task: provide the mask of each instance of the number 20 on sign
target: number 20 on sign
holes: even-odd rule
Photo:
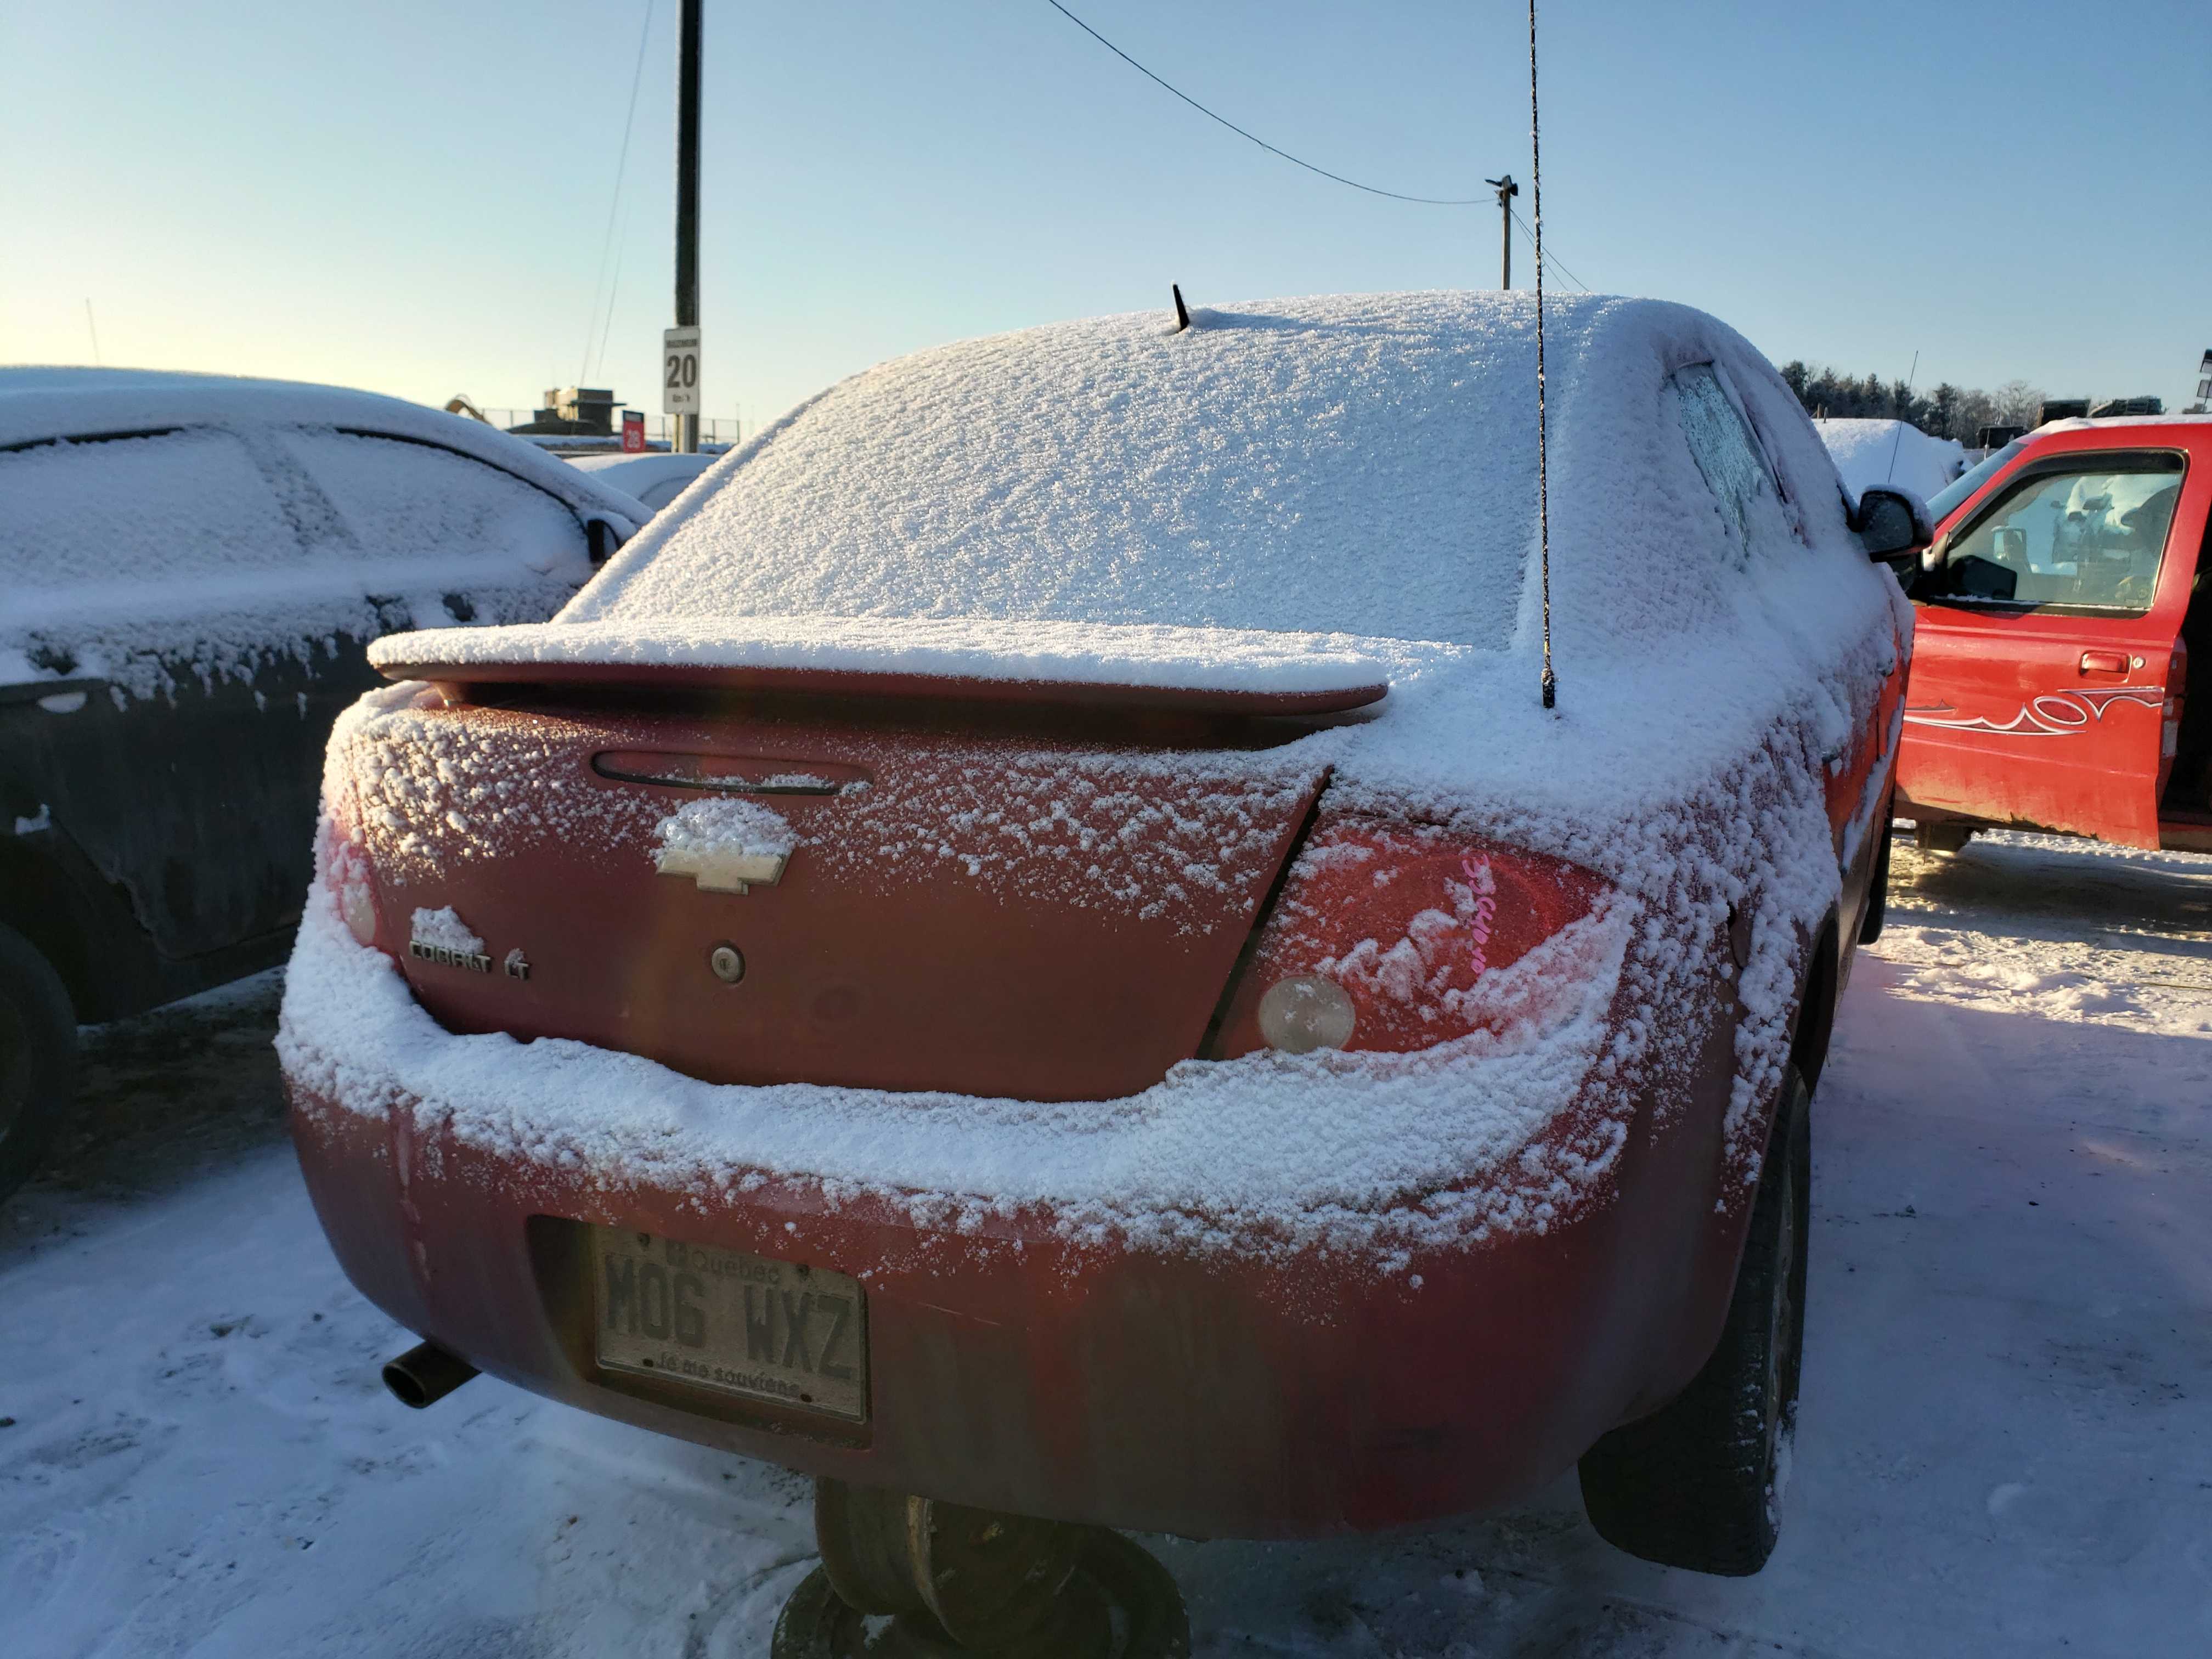
[[[663,412],[669,414],[696,414],[700,409],[700,328],[693,325],[665,330],[663,361]]]

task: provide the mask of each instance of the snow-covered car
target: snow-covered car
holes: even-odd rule
[[[564,456],[567,464],[594,475],[597,482],[621,490],[635,498],[654,514],[671,505],[696,478],[721,458],[716,453],[669,452],[651,453],[610,453]]]
[[[643,518],[639,507],[513,438],[392,398],[320,386],[184,374],[44,368],[0,370],[0,1195],[26,1177],[67,1108],[76,1026],[133,1013],[283,960],[309,879],[320,760],[332,720],[375,680],[362,647],[381,633],[434,623],[512,623],[550,617]]]
[[[1218,1536],[1305,1535],[1430,1520],[1525,1494],[1576,1463],[1598,1528],[1636,1553],[1717,1572],[1755,1571],[1774,1541],[1801,1351],[1811,1091],[1855,944],[1873,925],[1911,617],[1881,556],[1911,546],[1908,502],[1871,490],[1855,534],[1832,464],[1787,387],[1741,336],[1686,307],[1592,297],[1549,313],[1548,586],[1539,533],[1534,308],[1519,294],[1322,298],[1047,326],[902,358],[844,382],[758,437],[636,538],[549,625],[386,637],[371,653],[388,677],[332,734],[317,890],[291,966],[279,1043],[308,1188],[353,1282],[428,1344],[391,1377],[417,1404],[481,1369],[591,1411],[816,1474],[825,1559],[866,1555],[848,1522],[867,1488],[1018,1516]],[[1539,696],[1547,623],[1559,704]]]

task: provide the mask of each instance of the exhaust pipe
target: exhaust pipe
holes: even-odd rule
[[[385,1364],[381,1375],[386,1386],[397,1399],[411,1408],[422,1409],[437,1401],[479,1374],[477,1368],[433,1342],[426,1341]]]

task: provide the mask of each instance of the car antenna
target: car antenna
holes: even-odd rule
[[[1191,325],[1191,319],[1178,283],[1171,283],[1171,293],[1177,321],[1176,331],[1179,332],[1188,329]]]
[[[1537,89],[1536,0],[1528,0],[1533,197],[1536,315],[1540,546],[1543,641],[1543,659],[1540,684],[1542,707],[1548,711],[1556,706],[1556,682],[1553,664],[1549,567],[1543,263],[1541,239],[1540,149]]]
[[[1893,453],[1885,478],[1885,484],[1893,480],[1894,469],[1901,443],[1904,420],[1901,416],[1893,440]],[[1909,416],[1911,407],[1911,392],[1917,377],[1917,349],[1915,350],[1906,384],[1906,404],[1905,415]]]

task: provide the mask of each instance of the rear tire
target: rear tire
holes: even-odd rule
[[[1878,822],[1881,841],[1867,903],[1858,936],[1859,943],[1870,945],[1879,940],[1886,922],[1887,895],[1890,877],[1893,830],[1886,814]]]
[[[20,933],[0,923],[0,1200],[4,1200],[34,1173],[62,1122],[74,1091],[76,1055],[76,1018],[65,986],[47,960]]]
[[[1660,1412],[1606,1434],[1579,1462],[1580,1483],[1589,1519],[1602,1538],[1629,1553],[1663,1565],[1723,1576],[1749,1576],[1762,1569],[1776,1544],[1802,1366],[1807,1229],[1809,1214],[1809,1094],[1794,1065],[1785,1075],[1728,1319],[1717,1350],[1684,1393]]]

